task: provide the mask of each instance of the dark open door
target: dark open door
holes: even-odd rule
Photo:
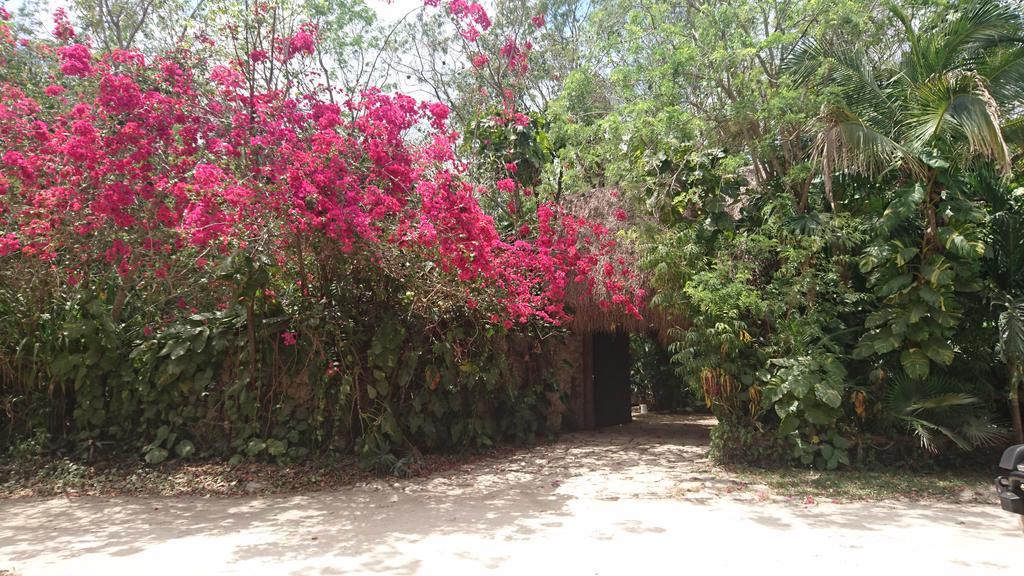
[[[613,333],[597,333],[593,335],[592,360],[594,389],[593,387],[594,424],[597,428],[631,422],[631,411],[629,337],[624,332],[618,331]]]

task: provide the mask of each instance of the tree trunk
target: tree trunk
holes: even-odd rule
[[[1015,440],[1017,444],[1024,444],[1024,427],[1022,427],[1022,419],[1019,398],[1019,394],[1020,384],[1017,378],[1012,378],[1009,399],[1009,405]]]
[[[926,227],[924,235],[924,248],[922,251],[922,261],[923,259],[923,253],[933,248],[941,250],[941,246],[938,242],[938,234],[937,205],[942,200],[935,184],[936,176],[933,171],[928,177],[926,189],[926,195],[924,207],[926,219]]]
[[[246,312],[247,336],[247,345],[249,358],[250,376],[250,381],[254,383],[258,383],[257,372],[258,368],[257,359],[256,330],[256,322],[254,306],[254,295],[248,297]]]

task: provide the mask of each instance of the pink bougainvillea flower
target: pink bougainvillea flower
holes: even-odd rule
[[[73,45],[62,47],[57,50],[61,60],[60,69],[63,74],[69,76],[88,76],[93,70],[91,63],[91,54],[88,48],[81,44],[73,44]]]
[[[211,63],[210,90],[181,55],[148,61],[139,54],[123,50],[95,62],[85,45],[71,45],[40,52],[60,67],[44,106],[15,84],[0,84],[0,131],[5,137],[0,161],[0,252],[6,258],[40,262],[74,282],[106,277],[150,286],[179,285],[183,274],[209,277],[228,254],[261,250],[302,288],[317,284],[316,272],[290,269],[299,238],[304,246],[330,246],[340,254],[355,254],[376,263],[382,251],[396,249],[429,262],[465,290],[467,307],[476,306],[507,327],[535,320],[556,325],[566,321],[565,294],[573,283],[601,292],[604,302],[638,315],[639,300],[627,290],[629,271],[619,262],[606,277],[601,266],[615,247],[609,231],[550,204],[500,202],[518,213],[516,227],[505,233],[479,203],[487,195],[455,153],[460,136],[448,127],[449,108],[372,88],[347,100],[317,87],[251,91],[245,75],[251,61]],[[315,29],[305,26],[285,42],[275,43],[275,61],[298,72],[309,63],[283,56],[315,51]],[[482,30],[490,25],[483,10],[472,2],[444,3],[459,22]],[[501,126],[528,125],[530,117],[515,110],[512,90],[502,92],[507,107],[494,117]],[[530,45],[511,42],[501,60],[522,72]],[[162,322],[200,307],[166,294],[170,310],[161,315]],[[530,193],[509,177],[492,185],[501,194]],[[486,56],[478,53],[474,66],[486,66]],[[519,166],[508,162],[506,172],[515,174]]]
[[[510,178],[505,178],[497,181],[496,186],[499,190],[506,193],[510,193],[514,192],[516,188],[516,184],[514,180]]]
[[[118,114],[133,112],[142,104],[142,92],[132,79],[124,75],[116,74],[104,75],[100,83],[100,88],[98,101],[101,107],[109,113]]]
[[[57,8],[54,13],[53,19],[55,26],[52,34],[59,40],[67,42],[75,38],[76,34],[68,19],[66,11],[62,8]],[[2,18],[5,20],[8,18]]]

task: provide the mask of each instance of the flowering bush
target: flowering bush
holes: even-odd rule
[[[41,332],[39,315],[23,314],[20,329],[4,333],[3,355],[17,358],[23,329],[30,340],[53,337],[49,384],[91,380],[88,388],[75,387],[75,426],[92,440],[109,433],[113,398],[148,400],[112,390],[116,381],[140,391],[144,380],[168,395],[167,414],[147,426],[182,425],[195,391],[223,377],[255,384],[297,378],[293,364],[266,361],[267,356],[310,354],[329,378],[347,357],[348,398],[357,404],[388,395],[384,385],[359,384],[354,374],[391,373],[396,359],[384,371],[352,351],[375,340],[322,327],[327,303],[349,310],[339,322],[359,323],[376,315],[394,323],[394,308],[444,310],[447,316],[505,331],[519,325],[555,327],[569,318],[563,300],[569,285],[603,286],[610,299],[636,315],[638,296],[624,293],[623,269],[597,271],[597,264],[613,245],[606,231],[543,203],[511,233],[502,233],[478,201],[483,197],[521,193],[511,179],[488,190],[469,181],[453,147],[459,136],[447,127],[448,107],[372,88],[346,100],[319,88],[263,82],[251,71],[269,60],[298,68],[315,49],[316,28],[309,24],[261,49],[247,51],[248,59],[213,65],[203,74],[200,55],[182,51],[150,60],[135,51],[94,54],[59,16],[55,42],[3,47],[3,60],[28,62],[35,75],[0,74],[0,277],[4,286],[0,301],[5,310],[64,310],[81,327],[54,337]],[[234,447],[271,432],[273,417],[255,426],[271,397],[255,397],[256,405],[230,417],[247,423]],[[463,34],[490,26],[480,5],[451,1],[446,9],[465,24]],[[219,348],[205,349],[214,319],[227,325]],[[175,436],[165,435],[147,446],[147,455],[175,447]],[[248,367],[223,368],[230,350],[243,350]],[[390,429],[392,443],[405,434],[378,418],[373,426]],[[452,344],[443,328],[433,324],[430,338]],[[167,391],[168,382],[179,382],[184,398]],[[123,361],[133,345],[134,373]],[[132,406],[121,406],[127,419],[137,417]],[[27,80],[39,76],[49,78],[44,87]],[[205,333],[202,347],[192,340]],[[400,405],[386,404],[389,415]]]
[[[585,237],[602,231],[568,220],[563,228],[553,224],[557,209],[546,205],[532,239],[503,240],[476,200],[481,191],[463,179],[451,145],[457,136],[446,130],[447,107],[372,89],[343,104],[333,104],[314,94],[250,93],[238,71],[214,67],[208,85],[202,85],[171,58],[146,65],[139,54],[118,53],[93,61],[87,48],[78,44],[59,48],[60,73],[41,99],[30,97],[20,87],[7,82],[0,85],[0,125],[7,147],[2,160],[3,196],[0,212],[7,253],[19,245],[20,256],[48,262],[54,274],[72,283],[113,269],[126,283],[138,283],[179,268],[182,250],[205,254],[201,263],[236,250],[267,249],[281,262],[293,257],[300,241],[327,242],[345,254],[385,242],[423,254],[473,291],[488,290],[503,307],[502,315],[523,322],[535,317],[556,324],[566,317],[560,298],[566,282],[591,275]],[[425,120],[433,131],[423,144],[412,144],[407,133]],[[496,193],[513,193],[513,181],[499,181]]]

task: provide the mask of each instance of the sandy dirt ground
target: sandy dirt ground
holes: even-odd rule
[[[703,569],[725,574],[872,574],[909,573],[935,575],[1021,574],[1020,553],[1024,540],[1014,518],[993,504],[865,503],[803,502],[772,496],[764,488],[718,472],[707,459],[707,432],[712,422],[703,418],[649,416],[633,424],[599,432],[568,435],[557,443],[463,466],[437,477],[400,481],[379,481],[339,491],[292,496],[229,498],[68,498],[0,501],[0,575],[197,575],[478,574],[482,573],[583,575],[636,573],[681,574]]]

